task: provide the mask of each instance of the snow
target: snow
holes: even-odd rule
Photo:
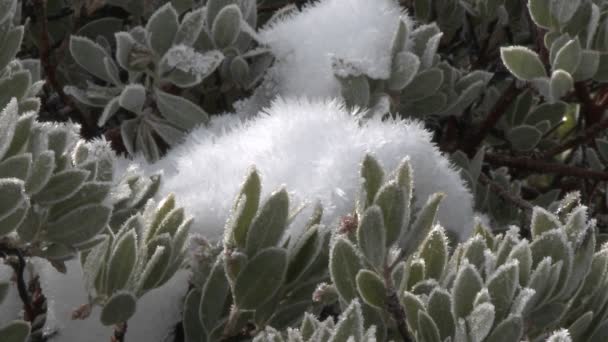
[[[390,55],[393,37],[401,17],[411,28],[411,22],[394,0],[324,0],[308,6],[301,11],[289,14],[261,30],[260,39],[270,47],[277,60],[276,66],[279,86],[279,95],[284,97],[293,96],[304,96],[324,98],[331,98],[340,96],[340,85],[333,75],[332,63],[339,60],[349,61],[356,69],[375,79],[385,79],[389,76],[391,60]]]
[[[170,69],[175,68],[184,72],[196,75],[205,76],[212,72],[222,61],[224,59],[224,55],[218,51],[210,51],[203,54],[196,52],[193,48],[183,44],[180,44],[172,47],[167,53],[166,57],[166,62]]]
[[[112,333],[112,327],[103,326],[100,321],[101,309],[98,305],[94,307],[89,317],[83,320],[71,320],[73,310],[88,302],[80,262],[74,259],[67,262],[67,274],[62,274],[57,271],[46,261],[42,259],[36,258],[32,261],[39,276],[43,292],[47,299],[48,310],[46,323],[44,329],[45,333],[56,332],[49,341],[58,342],[83,341],[108,341]],[[189,275],[187,271],[180,271],[161,287],[150,291],[142,296],[137,303],[137,310],[135,314],[129,321],[126,339],[132,341],[163,341],[172,333],[177,322],[181,320],[182,304],[187,291]]]
[[[324,222],[330,224],[353,210],[360,184],[359,167],[366,152],[372,153],[389,173],[395,169],[405,156],[409,156],[414,170],[416,206],[421,207],[431,194],[440,191],[449,195],[439,208],[439,222],[462,238],[467,237],[473,226],[472,197],[458,174],[430,141],[430,135],[419,122],[375,119],[361,122],[337,100],[279,99],[254,119],[246,120],[237,115],[227,115],[205,127],[196,128],[181,146],[175,148],[163,159],[152,166],[139,161],[140,168],[149,174],[161,170],[165,173],[158,196],[160,198],[174,192],[178,201],[194,219],[193,230],[213,240],[219,239],[234,199],[249,168],[254,164],[262,176],[263,198],[284,184],[290,193],[291,209],[296,208],[303,203],[312,203],[318,199],[324,205]],[[299,217],[305,222],[306,211]]]

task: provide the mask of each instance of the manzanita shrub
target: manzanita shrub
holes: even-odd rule
[[[270,341],[569,342],[602,342],[608,340],[608,117],[608,0],[0,0],[0,261],[0,341]],[[385,150],[362,138],[323,148],[315,131],[349,124],[351,136],[373,136]],[[273,170],[243,169],[235,162],[216,167],[219,159],[196,155],[199,150],[229,159],[265,151]],[[356,197],[336,181],[345,170],[358,177]],[[322,176],[300,185],[301,177],[279,178],[294,167]],[[322,110],[344,113],[349,120],[333,121],[308,112]],[[332,201],[314,202],[297,190],[304,186]],[[193,195],[208,196],[208,210],[192,210]],[[420,195],[433,178],[446,186],[437,193]],[[298,148],[257,149],[275,141],[293,142]],[[196,182],[174,170],[189,163],[188,172],[201,170]],[[359,168],[348,166],[337,172],[336,163],[347,165],[343,154],[360,161]],[[291,113],[309,118],[297,131]],[[475,215],[459,215],[457,207],[475,208]],[[475,224],[456,228],[448,217]],[[391,132],[411,132],[398,144]],[[451,185],[467,196],[447,197]],[[386,171],[380,161],[403,161]],[[222,238],[204,233],[219,230],[226,217]],[[286,112],[282,120],[262,120],[277,117],[277,109]],[[160,182],[164,171],[170,187]]]

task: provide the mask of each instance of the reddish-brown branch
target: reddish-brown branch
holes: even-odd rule
[[[508,88],[504,91],[502,95],[496,103],[493,109],[483,122],[481,124],[476,134],[464,140],[461,149],[466,152],[469,156],[473,156],[476,152],[477,149],[489,133],[497,124],[502,117],[506,112],[509,106],[516,97],[517,93],[516,82],[512,81]]]
[[[487,153],[485,156],[485,161],[496,166],[503,166],[540,173],[558,174],[560,175],[604,181],[608,181],[608,172],[603,172],[565,165],[564,164],[548,162],[524,157],[511,157]]]
[[[598,106],[595,101],[592,97],[589,90],[588,86],[583,82],[575,82],[575,92],[577,96],[581,102],[582,108],[582,112],[584,116],[586,126],[588,127],[593,125],[602,120],[604,109],[602,106]]]
[[[81,124],[81,135],[85,138],[92,138],[95,134],[92,128],[94,124],[90,117],[81,112],[74,104],[71,98],[64,92],[63,87],[60,83],[57,77],[56,63],[52,62],[52,56],[47,15],[47,0],[34,0],[35,7],[39,9],[37,17],[40,27],[40,35],[39,39],[40,51],[40,59],[46,77],[47,83],[58,95],[64,104],[68,106],[72,109],[68,113],[71,120]]]

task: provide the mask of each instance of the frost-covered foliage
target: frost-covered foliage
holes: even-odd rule
[[[607,0],[31,0],[0,0],[0,195],[0,342],[84,341],[262,341],[573,342],[603,342],[608,334],[608,209],[607,205],[608,123],[604,113],[608,103]]]
[[[157,211],[153,201],[148,202],[158,189],[159,177],[146,178],[132,173],[122,177],[114,177],[114,153],[105,141],[86,142],[79,140],[77,124],[36,123],[36,112],[26,112],[19,116],[17,100],[13,99],[0,114],[0,191],[2,195],[0,210],[0,253],[16,272],[17,284],[13,287],[4,278],[0,285],[2,297],[18,288],[22,300],[25,320],[34,321],[32,336],[40,338],[54,334],[65,326],[75,308],[68,305],[95,304],[103,307],[99,317],[105,325],[124,322],[131,316],[124,306],[135,308],[136,299],[168,281],[181,267],[185,255],[190,221],[185,218],[183,209],[175,208],[174,198],[169,197]],[[28,334],[30,325],[23,322],[15,322],[5,328]],[[40,287],[43,294],[30,298],[23,286]],[[116,302],[120,295],[129,302]],[[5,310],[16,310],[10,304]],[[74,259],[81,258],[82,267]],[[30,268],[26,263],[35,259]],[[146,210],[138,214],[147,202]],[[10,332],[2,330],[1,337]]]
[[[324,223],[332,223],[353,210],[361,176],[356,172],[365,153],[370,152],[389,170],[394,170],[404,156],[409,156],[417,176],[415,187],[415,207],[420,207],[428,196],[441,190],[451,199],[439,210],[439,218],[452,233],[460,238],[466,238],[472,229],[472,200],[470,194],[457,173],[429,140],[429,135],[419,123],[399,120],[362,120],[356,112],[348,111],[340,101],[290,99],[275,101],[272,106],[253,119],[243,121],[237,116],[212,122],[210,126],[194,130],[184,144],[173,150],[160,162],[149,167],[155,172],[159,169],[165,170],[164,181],[159,194],[175,193],[178,199],[197,219],[195,226],[198,232],[212,239],[217,239],[229,214],[231,203],[225,200],[238,190],[242,175],[253,164],[264,177],[264,188],[269,191],[285,184],[290,191],[291,198],[296,207],[319,200],[324,208]]]
[[[217,108],[216,102],[230,103],[242,96],[259,82],[267,66],[272,60],[264,48],[251,49],[255,46],[257,15],[256,1],[241,0],[237,1],[209,0],[205,7],[196,7],[193,3],[186,9],[191,9],[180,18],[178,11],[171,3],[167,3],[156,10],[147,20],[145,26],[137,26],[115,33],[115,44],[110,44],[105,38],[95,41],[85,36],[72,36],[70,40],[70,51],[76,63],[94,77],[80,80],[80,87],[68,86],[64,90],[85,106],[103,109],[97,121],[98,126],[119,126],[122,145],[130,155],[141,152],[151,162],[159,159],[167,149],[180,143],[185,133],[199,125],[207,123],[209,112],[221,112],[232,109],[230,105]],[[207,79],[215,73],[220,82]],[[201,106],[195,98],[205,98]]]
[[[35,97],[41,89],[44,82],[41,78],[41,68],[39,60],[29,59],[15,59],[20,49],[22,41],[24,37],[25,27],[22,25],[18,25],[20,16],[18,15],[20,3],[16,0],[5,0],[0,6],[0,45],[0,108],[4,108],[12,98],[17,98],[19,105],[21,111],[37,111],[40,106],[39,99]]]
[[[184,328],[188,340],[211,341],[239,336],[254,337],[259,341],[344,340],[351,338],[364,341],[404,339],[419,341],[460,341],[517,342],[521,340],[576,341],[602,341],[608,326],[606,293],[608,250],[596,244],[596,221],[587,217],[587,208],[580,205],[580,196],[573,194],[564,199],[555,214],[536,206],[529,225],[531,240],[522,239],[516,226],[501,234],[494,234],[486,227],[478,224],[472,237],[451,249],[449,240],[436,215],[439,207],[447,201],[441,193],[433,194],[419,211],[411,207],[415,173],[406,158],[391,177],[384,179],[384,172],[375,159],[368,155],[360,168],[364,178],[356,218],[343,220],[338,227],[328,230],[321,222],[321,209],[315,212],[300,235],[283,241],[290,220],[289,199],[285,188],[280,188],[260,205],[260,178],[255,170],[248,175],[234,203],[232,214],[226,223],[223,242],[216,246],[200,240],[193,260],[194,286],[186,298],[184,312]],[[338,323],[330,319],[321,324],[315,316],[328,306],[340,313]],[[293,329],[294,324],[302,326],[299,331]]]

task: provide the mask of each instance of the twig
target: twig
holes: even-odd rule
[[[25,315],[24,319],[27,321],[32,321],[35,316],[31,298],[28,291],[24,276],[26,263],[22,251],[17,248],[1,245],[0,248],[0,255],[6,259],[9,256],[17,256],[17,262],[9,262],[10,265],[14,270],[17,283],[18,294],[23,304]]]
[[[395,321],[398,330],[403,342],[411,342],[412,340],[409,334],[406,322],[406,314],[400,302],[392,280],[392,267],[385,267],[384,272],[384,278],[387,290],[387,310],[391,315]]]
[[[496,103],[492,111],[481,124],[476,134],[468,139],[464,139],[462,150],[466,152],[470,156],[474,155],[478,147],[483,141],[489,133],[496,125],[506,112],[510,104],[515,98],[517,94],[516,82],[513,80],[507,89],[503,93],[502,95]]]
[[[496,182],[492,180],[487,176],[483,173],[480,173],[479,178],[478,177],[479,182],[489,187],[496,194],[500,197],[518,207],[523,211],[526,219],[521,221],[525,222],[530,222],[531,214],[532,216],[533,205],[527,201],[520,197],[513,194]],[[522,224],[520,232],[523,238],[527,238],[531,237],[530,228]]]
[[[591,126],[595,124],[601,120],[603,115],[604,111],[602,107],[597,105],[594,100],[591,96],[589,89],[584,82],[575,82],[575,91],[577,96],[581,102],[583,108],[583,112],[585,119],[585,123],[587,126]]]
[[[69,106],[72,110],[68,114],[73,121],[81,124],[81,135],[85,138],[91,138],[95,136],[94,129],[91,129],[93,123],[90,117],[81,112],[74,104],[72,100],[64,91],[62,86],[58,80],[56,73],[56,63],[51,62],[51,53],[50,38],[47,15],[47,0],[34,0],[35,7],[38,8],[37,18],[39,19],[41,31],[39,39],[40,49],[40,58],[48,84],[59,96],[65,105]]]
[[[548,150],[542,153],[541,158],[545,159],[550,158],[554,156],[567,150],[575,148],[582,144],[589,143],[594,138],[601,133],[608,129],[608,118],[607,118],[589,127],[580,135],[562,144]]]
[[[604,172],[592,170],[555,163],[538,160],[525,157],[511,157],[488,153],[485,156],[485,161],[491,164],[499,166],[504,166],[541,173],[560,174],[558,175],[568,176],[606,181],[608,180],[608,172]]]
[[[116,324],[114,327],[114,331],[111,340],[111,342],[124,342],[125,340],[126,335],[128,326],[126,321],[122,323]]]
[[[489,186],[498,195],[504,199],[512,203],[519,208],[525,211],[530,211],[533,209],[533,205],[520,197],[513,194],[499,184],[489,178],[489,177],[482,173],[480,173],[479,178],[480,183]]]
[[[406,317],[405,312],[399,301],[397,294],[393,289],[388,295],[387,300],[388,310],[397,324],[397,328],[404,342],[411,342],[412,340],[409,335],[406,323]]]

